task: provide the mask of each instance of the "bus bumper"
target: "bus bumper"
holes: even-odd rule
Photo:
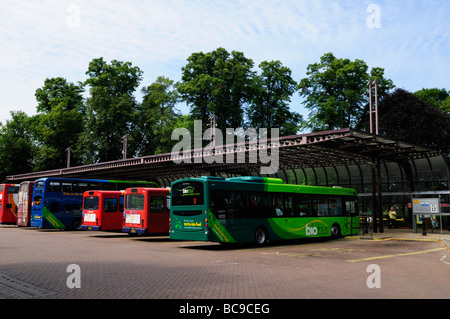
[[[99,231],[101,230],[101,226],[95,226],[85,225],[81,225],[81,230],[86,230]]]
[[[169,233],[169,238],[174,240],[178,240],[199,241],[210,241],[210,239],[207,234],[204,230],[200,232],[180,232],[172,230]]]
[[[122,232],[124,232],[132,234],[147,234],[147,228],[143,228],[127,227],[123,227],[122,230]]]

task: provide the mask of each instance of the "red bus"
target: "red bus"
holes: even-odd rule
[[[169,189],[159,188],[129,188],[125,190],[125,202],[123,226],[122,231],[131,234],[169,234],[169,221],[170,209],[168,202],[170,191]]]
[[[104,231],[122,231],[123,211],[123,201],[124,191],[112,191],[92,190],[92,191],[84,191],[82,219],[81,229],[85,230]]]
[[[34,181],[27,181],[20,183],[18,195],[18,204],[17,225],[22,226],[29,227],[31,220],[31,215],[32,201]]]
[[[17,224],[17,211],[19,184],[0,184],[0,224]]]

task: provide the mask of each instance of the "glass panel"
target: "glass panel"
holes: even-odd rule
[[[128,210],[143,210],[144,208],[144,201],[145,199],[143,194],[133,194],[129,195],[126,195],[125,204],[125,209]]]
[[[97,196],[88,196],[90,197],[85,197],[84,204],[84,209],[87,210],[97,210],[99,207],[99,197]]]
[[[152,196],[150,199],[150,211],[153,212],[163,212],[164,210],[164,197],[160,196]]]
[[[118,208],[118,199],[116,198],[105,198],[104,203],[104,211],[107,212],[116,212]]]
[[[172,188],[172,206],[183,205],[203,205],[204,199],[203,184],[199,182],[188,181],[190,182],[182,182],[175,184]]]

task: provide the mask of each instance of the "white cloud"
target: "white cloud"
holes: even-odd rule
[[[61,76],[72,82],[84,81],[89,62],[98,57],[103,57],[108,61],[114,59],[131,62],[145,72],[142,85],[148,85],[161,74],[178,81],[181,76],[181,68],[190,54],[197,51],[209,52],[219,47],[243,52],[257,64],[264,60],[279,60],[291,69],[296,80],[304,77],[308,64],[317,62],[324,53],[332,52],[338,57],[364,60],[371,66],[385,67],[386,74],[397,85],[413,91],[425,87],[445,87],[450,90],[449,69],[450,29],[447,21],[450,14],[450,3],[439,1],[378,1],[282,0],[141,0],[124,1],[120,0],[77,0],[55,1],[1,0],[0,6],[0,121],[4,123],[11,110],[23,110],[30,115],[35,113],[34,91],[43,85],[45,78]],[[375,2],[381,9],[381,29],[370,29],[367,25],[367,6]],[[297,105],[292,105],[295,110],[303,110]]]

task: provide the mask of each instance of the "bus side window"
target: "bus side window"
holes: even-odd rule
[[[68,183],[64,182],[62,184],[62,191],[65,192],[71,192],[72,190],[72,183]]]
[[[100,183],[96,182],[91,182],[89,186],[89,190],[98,190],[102,189]]]
[[[329,213],[330,216],[341,216],[343,215],[342,200],[341,198],[337,197],[329,197],[328,205]]]
[[[58,202],[52,202],[50,206],[50,212],[54,214],[58,212]]]
[[[60,182],[58,182],[50,181],[47,191],[52,192],[60,192],[61,190],[61,186]]]
[[[280,194],[273,194],[272,199],[272,206],[274,207],[275,211],[275,216],[278,217],[283,217],[284,213],[283,212],[283,206],[282,195]]]
[[[313,216],[324,217],[329,216],[328,205],[327,196],[322,196],[318,195],[313,197]]]
[[[293,205],[293,199],[292,195],[288,194],[284,194],[284,206],[283,204],[285,216],[289,216],[290,217],[294,216]]]
[[[154,196],[150,197],[150,211],[152,212],[159,213],[164,211],[164,197],[160,196]]]
[[[307,217],[311,216],[311,200],[309,195],[303,194],[296,194],[295,197],[294,212],[294,216],[299,217]]]
[[[101,189],[104,190],[116,190],[115,185],[114,183],[102,183]]]
[[[72,212],[73,216],[81,216],[82,214],[82,205],[78,204],[73,204],[72,207]]]
[[[79,193],[83,193],[89,189],[88,184],[84,182],[77,182],[79,183],[74,183],[72,184],[72,188],[73,192]]]

